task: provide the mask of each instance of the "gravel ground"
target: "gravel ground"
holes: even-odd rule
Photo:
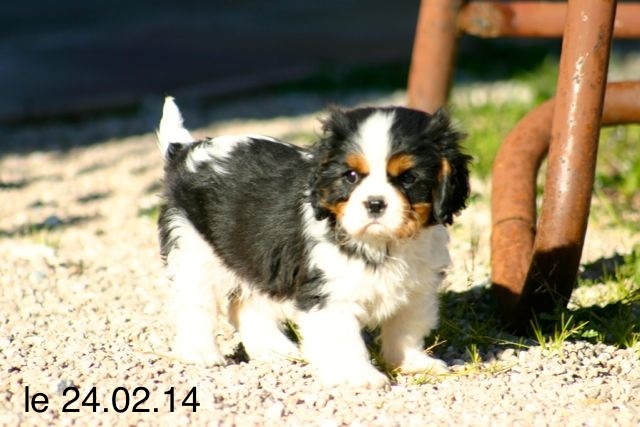
[[[520,350],[504,344],[481,351],[482,363],[470,364],[464,348],[445,347],[436,353],[454,367],[451,375],[440,377],[401,377],[386,391],[322,390],[305,364],[289,361],[268,365],[242,362],[236,354],[237,339],[228,327],[223,349],[230,359],[228,367],[201,368],[182,364],[163,356],[170,350],[171,326],[165,314],[167,298],[157,246],[155,220],[149,213],[156,204],[161,163],[152,132],[110,140],[110,135],[153,126],[150,117],[159,114],[161,99],[144,118],[98,119],[93,123],[77,125],[51,125],[4,131],[2,143],[19,150],[0,157],[0,313],[0,425],[189,425],[344,425],[489,425],[493,426],[564,425],[640,425],[640,359],[637,352],[579,341],[568,342],[556,353],[534,345]],[[326,100],[312,95],[252,100],[250,108],[238,102],[220,108],[186,111],[187,123],[213,121],[195,131],[198,136],[250,131],[306,140],[317,131],[315,119]],[[478,197],[453,228],[452,250],[455,263],[449,282],[449,292],[483,292],[488,276],[489,219],[486,182],[473,182]],[[594,225],[590,228],[584,258],[595,259],[626,251],[638,240],[624,231]],[[344,99],[346,106],[360,101],[402,102],[402,94]],[[59,146],[62,150],[27,151],[33,144]],[[279,117],[260,120],[254,112],[274,111]],[[293,115],[302,104],[305,115]],[[193,412],[194,393],[199,406]],[[171,389],[175,406],[170,409]]]

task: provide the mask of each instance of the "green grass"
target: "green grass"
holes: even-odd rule
[[[154,205],[147,207],[143,208],[139,208],[138,212],[138,216],[141,217],[146,217],[150,219],[151,221],[155,222],[159,221],[158,220],[160,209],[160,205],[158,204],[154,204]]]
[[[608,192],[610,196],[631,199],[637,197],[640,186],[640,151],[638,143],[640,139],[640,124],[624,126],[618,126],[604,129],[600,134],[598,166],[596,170],[596,186]]]
[[[530,63],[530,68],[520,68],[516,66],[502,82],[516,84],[526,89],[531,95],[526,99],[519,99],[515,98],[498,104],[490,102],[485,103],[453,102],[451,108],[454,117],[468,136],[465,142],[467,149],[474,157],[473,172],[481,178],[487,178],[490,174],[493,161],[500,145],[506,136],[523,117],[536,106],[553,96],[557,78],[558,57],[550,54],[544,54],[534,63]],[[461,85],[459,89],[454,85],[452,98],[457,100],[456,92],[470,91],[469,85]],[[519,54],[504,48],[497,50],[500,54]],[[474,73],[482,77],[490,72],[479,70]],[[491,61],[479,59],[484,63]]]
[[[576,322],[573,316],[562,310],[557,320],[553,325],[553,329],[551,333],[547,333],[540,325],[537,319],[532,320],[532,329],[536,340],[543,351],[554,353],[558,355],[562,355],[562,351],[564,347],[564,343],[569,340],[581,336],[582,331],[584,331],[588,324],[588,321]]]
[[[578,320],[587,324],[582,337],[593,342],[606,342],[622,348],[640,348],[640,244],[624,257],[621,264],[616,265],[614,272],[610,275],[604,275],[603,279],[597,283],[591,280],[581,281],[574,293],[574,297],[577,307],[574,311]],[[589,289],[597,285],[599,291],[596,299],[584,297],[580,298],[583,293],[588,295]]]
[[[45,228],[41,228],[37,229],[34,229],[27,233],[26,233],[35,243],[46,246],[57,251],[60,247],[61,243],[61,236],[60,232],[53,230]]]
[[[473,173],[481,178],[486,178],[490,176],[493,161],[501,143],[513,126],[531,109],[532,105],[526,103],[514,102],[501,105],[488,104],[479,106],[461,106],[453,105],[453,114],[460,127],[467,135],[465,142],[465,150],[473,156]],[[497,121],[496,117],[501,117]]]
[[[453,105],[454,117],[466,134],[465,147],[474,158],[473,173],[483,179],[490,176],[492,164],[500,145],[511,130],[536,104],[527,102],[510,102],[501,105],[489,104],[475,106],[469,105]],[[640,125],[628,125],[603,128],[601,132],[596,171],[595,188],[606,192],[608,197],[627,203],[637,199],[640,186],[640,151],[637,146],[640,139]]]

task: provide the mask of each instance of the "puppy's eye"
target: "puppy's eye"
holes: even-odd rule
[[[348,170],[344,175],[345,180],[350,183],[353,184],[354,184],[358,181],[360,177],[358,173],[357,172],[353,170]]]
[[[398,177],[400,183],[407,186],[412,184],[416,181],[416,177],[412,172],[408,171],[403,173]]]

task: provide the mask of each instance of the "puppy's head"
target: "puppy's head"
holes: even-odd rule
[[[441,110],[432,115],[405,108],[392,107],[388,108],[362,108],[345,111],[335,109],[323,123],[323,136],[314,148],[318,165],[311,181],[311,202],[317,219],[330,218],[352,238],[363,241],[400,239],[412,237],[422,228],[435,224],[451,224],[455,214],[465,207],[469,193],[468,164],[470,157],[462,153],[459,145],[462,135],[453,129],[445,112]]]

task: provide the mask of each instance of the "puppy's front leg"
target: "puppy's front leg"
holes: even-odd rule
[[[347,312],[334,308],[313,310],[305,313],[298,318],[298,324],[302,337],[302,351],[304,356],[312,366],[316,369],[321,380],[326,385],[346,385],[352,387],[381,388],[390,382],[387,377],[372,366],[369,355],[361,335],[361,328],[355,316]]]
[[[434,292],[420,295],[414,295],[410,303],[393,316],[381,324],[382,356],[388,364],[404,373],[421,373],[442,374],[448,372],[447,365],[442,361],[426,355],[423,349],[423,339],[438,325],[438,295]]]

